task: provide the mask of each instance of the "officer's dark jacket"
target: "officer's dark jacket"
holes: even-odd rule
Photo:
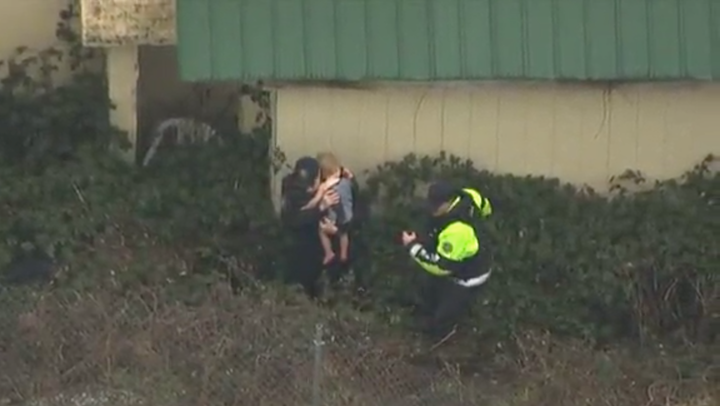
[[[317,234],[318,224],[321,219],[321,213],[317,208],[301,209],[312,199],[313,194],[308,191],[308,186],[297,179],[295,175],[291,174],[283,178],[281,192],[282,198],[281,217],[283,224],[288,231],[295,233],[310,233]]]

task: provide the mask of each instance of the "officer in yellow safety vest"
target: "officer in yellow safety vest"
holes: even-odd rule
[[[492,214],[492,207],[490,201],[474,188],[457,188],[445,182],[436,182],[429,187],[427,202],[431,218],[429,230],[425,235],[419,236],[412,232],[404,231],[402,235],[402,243],[408,250],[412,259],[420,265],[430,276],[423,293],[423,330],[432,336],[439,338],[453,332],[457,322],[471,306],[478,287],[486,282],[490,276],[487,241],[481,238],[481,221]]]

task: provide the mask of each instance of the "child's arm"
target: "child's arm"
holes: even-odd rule
[[[325,196],[326,196],[333,186],[334,186],[341,180],[338,178],[331,178],[321,183],[313,196],[306,205],[301,208],[301,210],[305,210],[311,208],[317,207],[322,201]]]

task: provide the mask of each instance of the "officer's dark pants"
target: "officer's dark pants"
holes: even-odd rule
[[[447,278],[437,277],[428,275],[422,294],[423,304],[421,309],[423,322],[421,327],[424,332],[433,338],[441,338],[448,334],[469,311],[481,287],[464,287]]]
[[[314,299],[319,297],[321,293],[320,279],[322,272],[322,247],[316,232],[315,236],[309,235],[300,235],[294,236],[290,249],[289,262],[289,279],[294,283],[300,284],[308,296]]]

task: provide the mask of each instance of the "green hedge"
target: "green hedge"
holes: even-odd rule
[[[617,336],[642,338],[680,333],[692,339],[709,339],[720,290],[717,273],[720,262],[718,195],[720,176],[706,172],[708,161],[687,175],[683,182],[671,181],[658,184],[650,190],[634,194],[615,193],[611,199],[550,180],[528,177],[500,176],[474,169],[470,164],[451,157],[418,158],[411,155],[399,162],[386,163],[371,173],[364,191],[373,211],[360,236],[368,248],[356,267],[369,292],[363,305],[376,311],[402,314],[416,299],[416,281],[424,276],[399,246],[398,235],[402,229],[421,227],[425,216],[418,204],[423,186],[432,178],[447,178],[455,183],[478,188],[492,199],[496,211],[487,226],[493,249],[494,276],[485,289],[471,322],[486,332],[507,334],[532,325],[569,334],[608,340]],[[248,268],[233,271],[272,279],[288,268],[282,262],[282,232],[273,211],[268,191],[267,160],[256,151],[266,149],[260,138],[239,142],[233,147],[180,150],[146,170],[133,169],[107,155],[95,155],[33,174],[16,167],[0,169],[0,205],[4,220],[0,225],[0,260],[6,264],[25,244],[46,251],[68,267],[64,281],[74,287],[97,282],[99,265],[87,259],[108,230],[119,227],[182,251],[193,265],[196,276],[226,274],[228,258]],[[150,269],[139,267],[123,276],[128,288],[151,279],[175,278],[180,269]],[[140,244],[144,239],[127,235],[128,244]]]
[[[645,337],[681,333],[684,337],[710,339],[720,306],[720,175],[709,171],[714,158],[709,157],[681,179],[658,183],[645,191],[632,194],[615,183],[611,197],[602,196],[588,189],[578,189],[553,179],[497,175],[474,168],[472,163],[444,155],[436,157],[419,157],[409,155],[400,161],[385,163],[370,174],[367,191],[378,213],[367,235],[373,260],[369,278],[371,285],[391,302],[408,303],[413,290],[406,287],[422,272],[411,266],[397,243],[399,229],[420,226],[423,215],[414,198],[431,179],[448,179],[458,185],[478,188],[494,202],[495,212],[487,226],[494,253],[494,276],[485,291],[483,303],[478,304],[472,323],[490,330],[512,332],[520,326],[534,325],[570,334],[602,339],[624,336]],[[636,175],[624,182],[643,183],[643,179]]]
[[[0,266],[27,250],[47,252],[63,269],[60,285],[75,288],[104,282],[129,250],[134,256],[118,276],[121,288],[133,289],[140,284],[168,280],[181,281],[188,295],[202,282],[228,276],[237,286],[256,278],[275,279],[292,270],[282,261],[283,235],[269,196],[269,169],[283,153],[269,150],[269,129],[249,137],[225,132],[225,147],[177,148],[170,154],[161,154],[150,168],[130,168],[108,151],[122,143],[106,117],[110,106],[103,78],[81,69],[87,56],[70,27],[77,10],[69,10],[58,25],[58,35],[71,43],[69,57],[77,68],[71,82],[57,87],[48,73],[57,69],[58,51],[50,49],[32,56],[21,50],[5,63],[11,67],[0,91]],[[667,337],[711,340],[720,312],[720,209],[720,175],[709,172],[710,157],[680,180],[659,183],[647,191],[631,194],[616,189],[610,199],[548,179],[493,174],[475,169],[471,163],[443,155],[428,157],[408,156],[397,162],[387,162],[371,172],[363,194],[374,210],[358,237],[366,248],[356,267],[370,295],[351,302],[396,319],[415,302],[415,282],[423,275],[399,246],[399,231],[422,226],[424,215],[416,203],[429,179],[443,178],[482,190],[493,202],[496,212],[487,225],[494,252],[494,275],[469,322],[484,332],[508,335],[530,325],[593,339]],[[170,247],[190,268],[190,274],[176,262],[158,264],[159,247]],[[107,252],[108,239],[119,233],[122,246]]]

